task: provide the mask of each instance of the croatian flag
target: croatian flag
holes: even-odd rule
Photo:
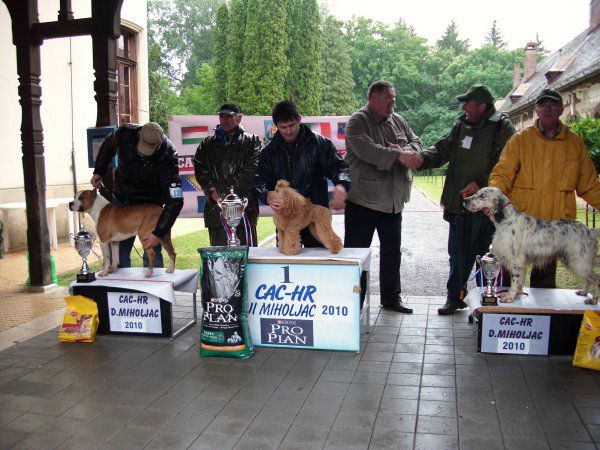
[[[321,135],[327,138],[331,139],[331,127],[330,123],[326,122],[321,122],[323,123],[309,123],[307,124],[311,129],[313,132]]]
[[[346,124],[345,122],[343,123],[338,123],[338,127],[337,136],[338,139],[343,140],[345,139],[345,130]]]
[[[189,127],[181,127],[182,144],[197,144],[201,143],[204,138],[208,136],[208,126],[193,126]]]

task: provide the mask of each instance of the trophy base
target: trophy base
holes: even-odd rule
[[[498,306],[498,297],[496,296],[488,296],[482,295],[481,301],[481,305],[484,306]]]
[[[78,273],[77,276],[76,281],[80,283],[92,282],[96,280],[95,273],[93,272],[89,272],[85,274],[83,273]]]

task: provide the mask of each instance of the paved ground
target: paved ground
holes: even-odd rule
[[[203,448],[294,449],[319,448],[336,449],[365,448],[436,449],[592,449],[600,447],[600,373],[571,367],[571,357],[534,357],[477,354],[477,335],[464,310],[448,318],[437,315],[436,309],[442,304],[447,266],[445,250],[447,229],[438,210],[424,196],[416,196],[404,215],[403,293],[419,293],[406,299],[416,313],[407,316],[378,309],[378,296],[372,296],[372,332],[361,336],[361,353],[259,348],[250,360],[198,357],[197,328],[176,339],[98,336],[94,344],[58,344],[56,328],[0,351],[0,448],[71,449]],[[378,253],[375,245],[373,267],[378,267]],[[377,294],[376,270],[372,291]]]

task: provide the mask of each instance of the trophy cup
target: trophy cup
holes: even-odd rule
[[[92,248],[94,237],[93,235],[84,230],[83,225],[77,235],[70,234],[74,244],[74,246],[83,260],[81,270],[77,275],[76,282],[91,282],[96,280],[95,273],[91,271],[87,263],[87,258]]]
[[[227,241],[228,246],[239,246],[241,241],[237,238],[236,229],[242,217],[242,214],[248,203],[248,199],[244,198],[243,200],[234,193],[233,187],[231,187],[230,192],[223,200],[219,199],[217,202],[223,213],[224,218],[231,231],[230,239]]]
[[[484,306],[498,306],[498,294],[497,296],[495,283],[504,261],[504,257],[498,257],[492,253],[492,245],[489,245],[489,251],[483,256],[478,255],[476,258],[478,265],[479,263],[486,282],[486,285],[482,294],[481,304]]]

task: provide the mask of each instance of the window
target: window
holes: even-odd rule
[[[126,29],[121,28],[122,33],[116,44],[117,48],[116,54],[117,58],[118,101],[117,101],[119,125],[127,123],[138,123],[137,97],[136,42],[136,34]]]

